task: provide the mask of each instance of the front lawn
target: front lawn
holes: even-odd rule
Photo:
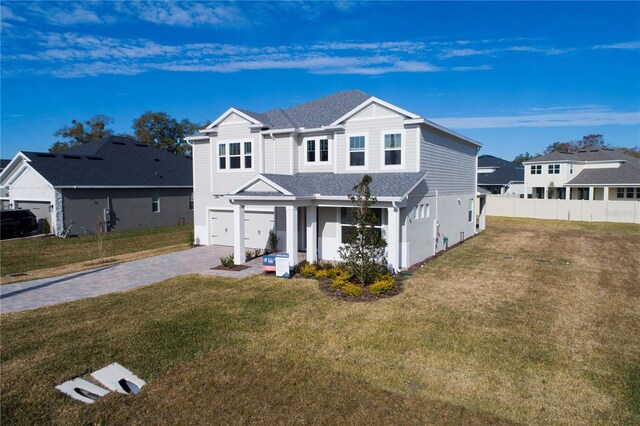
[[[0,276],[24,272],[31,272],[47,268],[63,268],[60,272],[44,274],[48,276],[59,275],[63,273],[72,272],[97,265],[77,265],[69,271],[63,269],[67,265],[99,259],[98,239],[96,235],[88,235],[74,238],[42,237],[25,238],[2,241],[2,248],[0,256]],[[110,258],[120,255],[156,249],[163,249],[167,247],[172,247],[171,251],[188,248],[192,237],[193,226],[189,224],[115,232],[104,234],[104,258]],[[36,278],[44,278],[39,274]],[[27,278],[32,279],[36,277],[32,276]]]
[[[239,280],[189,275],[130,291],[1,317],[1,413],[3,424],[19,423],[40,424],[130,423],[137,424],[198,423],[424,424],[513,423],[539,424],[640,423],[640,286],[640,226],[634,225],[577,223],[490,218],[487,231],[431,262],[406,279],[401,295],[369,303],[347,303],[322,295],[315,280],[255,277]],[[89,407],[55,391],[54,385],[102,367],[117,361],[148,382],[138,396],[110,395]]]

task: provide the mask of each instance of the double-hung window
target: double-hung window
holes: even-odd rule
[[[314,140],[307,140],[307,162],[315,162],[316,158],[316,141]]]
[[[402,165],[402,137],[401,133],[393,133],[391,134],[384,134],[384,165]]]
[[[365,136],[351,136],[349,139],[349,166],[365,166],[365,142]]]
[[[533,174],[542,174],[542,165],[533,165],[532,164],[530,173]]]
[[[328,139],[320,139],[319,142],[319,158],[320,162],[328,162],[329,160],[329,143]]]
[[[560,172],[560,164],[549,164],[548,167],[548,174],[559,174]]]
[[[220,143],[218,146],[218,167],[220,170],[235,169],[252,169],[252,142],[230,142],[228,143]]]

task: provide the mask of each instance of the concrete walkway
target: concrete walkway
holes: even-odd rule
[[[205,246],[147,258],[56,277],[28,281],[0,286],[0,313],[4,313],[31,309],[135,288],[184,274],[194,273],[242,278],[262,271],[262,258],[255,259],[247,264],[250,268],[236,272],[211,270],[210,268],[220,265],[220,257],[228,256],[234,250],[230,247],[214,246]]]

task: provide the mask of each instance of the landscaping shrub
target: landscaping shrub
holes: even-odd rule
[[[335,278],[341,272],[338,268],[333,267],[329,269],[322,269],[317,271],[315,275],[316,278],[323,279],[327,279],[325,278],[331,279]]]
[[[316,277],[317,269],[316,265],[310,264],[305,264],[307,265],[303,265],[300,269],[300,274],[304,277],[308,278],[312,278]]]
[[[221,264],[225,267],[230,268],[234,266],[235,266],[234,257],[233,255],[228,255],[230,256],[220,258]]]
[[[386,274],[377,279],[374,283],[368,286],[369,292],[374,296],[378,296],[389,291],[395,287],[395,281],[392,275]]]
[[[341,287],[341,291],[346,295],[356,297],[361,297],[364,292],[364,291],[361,287],[350,282],[349,282]]]
[[[347,284],[351,284],[350,279],[350,275],[348,272],[344,271],[340,271],[340,273],[334,278],[333,278],[331,286],[335,289],[340,288],[340,289],[347,285]]]
[[[270,253],[276,253],[278,249],[277,250],[278,244],[279,238],[278,238],[276,233],[272,230],[269,231],[268,244],[268,249]]]

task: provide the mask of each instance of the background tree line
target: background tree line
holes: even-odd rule
[[[184,141],[184,137],[195,134],[198,129],[205,127],[200,123],[195,123],[185,119],[179,121],[164,112],[155,112],[147,111],[139,117],[133,120],[132,127],[133,135],[127,134],[120,134],[120,136],[128,136],[133,137],[142,142],[176,154],[187,155],[191,154],[189,145]],[[114,133],[107,127],[115,121],[106,115],[97,115],[88,120],[72,120],[71,124],[60,128],[53,134],[58,140],[50,147],[49,152],[56,152],[87,143],[97,141]]]
[[[573,153],[585,148],[595,146],[618,150],[624,152],[625,154],[640,158],[640,147],[636,146],[631,148],[623,147],[614,147],[607,143],[606,142],[603,135],[599,134],[590,134],[583,137],[579,140],[562,142],[557,141],[547,146],[542,154],[530,154],[528,151],[517,155],[513,160],[514,163],[521,164],[526,161],[528,161],[541,155],[553,152],[564,152]]]

